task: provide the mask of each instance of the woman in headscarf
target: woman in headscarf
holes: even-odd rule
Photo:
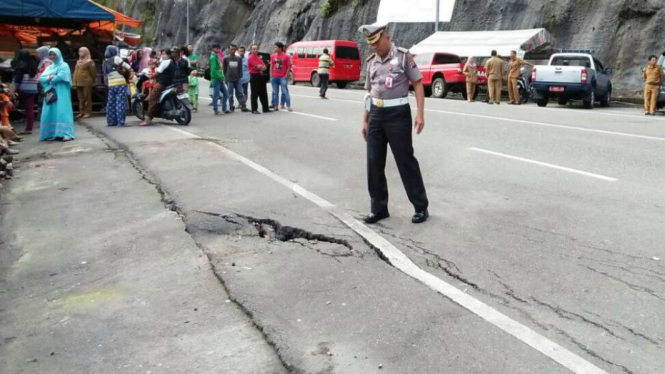
[[[151,58],[152,49],[148,47],[144,47],[142,50],[142,54],[141,58],[139,62],[139,68],[137,72],[138,73],[142,72],[145,69],[149,67],[149,65]]]
[[[471,103],[475,101],[475,98],[474,98],[476,90],[478,77],[477,73],[478,69],[473,56],[469,56],[467,61],[463,69],[463,73],[466,77],[467,101]]]
[[[92,89],[95,83],[97,73],[95,63],[91,58],[89,49],[86,47],[81,47],[78,51],[79,58],[77,61],[73,77],[73,86],[76,87],[79,105],[79,113],[76,118],[90,118],[92,111]]]
[[[25,49],[21,49],[18,53],[17,60],[17,64],[13,74],[11,93],[10,97],[14,97],[17,92],[24,108],[26,120],[26,128],[20,135],[28,135],[32,133],[34,122],[34,100],[38,90],[37,86],[38,82],[37,77],[37,65],[35,60],[31,54]]]
[[[123,74],[129,73],[131,67],[118,56],[118,48],[112,45],[106,46],[105,59],[102,69],[105,77],[108,88],[108,94],[106,112],[108,126],[117,126],[121,127],[125,126],[126,114],[126,108],[128,100],[129,91],[126,78]]]
[[[37,49],[39,60],[37,71],[37,78],[39,79],[40,76],[45,70],[52,62],[48,57],[49,55],[49,48],[50,47],[44,46]]]
[[[52,140],[69,141],[75,138],[74,132],[71,93],[72,78],[70,69],[67,63],[63,61],[60,50],[56,48],[51,48],[48,52],[48,57],[52,62],[44,71],[40,77],[40,83],[44,90],[44,97],[41,116],[40,131],[40,140]]]

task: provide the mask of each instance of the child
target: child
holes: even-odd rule
[[[198,83],[197,70],[193,70],[190,75],[188,79],[188,94],[192,103],[195,112],[198,112],[198,100],[199,90]]]
[[[150,91],[156,82],[153,78],[156,73],[157,66],[157,62],[154,58],[149,61],[148,67],[144,69],[141,73],[147,75],[150,79],[146,81],[142,84],[142,95],[145,101],[149,95]]]
[[[1,126],[11,128],[9,121],[9,110],[10,106],[12,106],[9,95],[9,89],[6,88],[4,84],[0,80],[0,111],[1,123],[0,121]]]

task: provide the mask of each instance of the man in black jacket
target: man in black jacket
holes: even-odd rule
[[[182,56],[181,51],[179,47],[173,47],[171,50],[171,55],[176,67],[175,78],[174,76],[173,84],[181,85],[188,83],[188,77],[190,73],[190,64],[188,59]]]
[[[242,77],[243,73],[242,69],[243,59],[236,54],[237,49],[236,45],[230,44],[228,57],[223,60],[223,70],[226,80],[227,86],[229,93],[229,107],[231,112],[234,112],[234,98],[233,100],[234,90],[242,112],[250,112],[246,106],[246,98],[244,95],[242,84]]]

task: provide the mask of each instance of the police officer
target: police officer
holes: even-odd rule
[[[485,64],[485,68],[488,80],[488,86],[489,104],[500,104],[502,85],[504,61],[498,57],[496,49],[491,52],[491,57]]]
[[[363,33],[374,52],[367,60],[367,77],[365,87],[370,93],[366,97],[362,134],[367,143],[368,175],[368,187],[371,200],[371,213],[364,218],[366,223],[374,223],[389,217],[388,204],[388,188],[385,173],[385,168],[388,144],[392,150],[401,178],[409,199],[416,211],[412,218],[412,223],[423,223],[429,218],[428,201],[418,161],[415,158],[412,144],[411,111],[408,98],[409,80],[413,84],[418,105],[416,117],[413,126],[417,134],[421,133],[424,127],[424,89],[421,81],[422,77],[413,58],[407,50],[393,45],[384,25],[364,25],[358,30]]]
[[[648,64],[643,70],[643,79],[645,84],[644,89],[644,105],[645,115],[656,115],[657,103],[659,93],[659,89],[663,79],[663,70],[661,66],[657,64],[657,56],[653,55],[649,57]]]
[[[517,105],[521,105],[521,98],[519,94],[518,86],[518,82],[520,74],[521,67],[525,65],[533,67],[534,65],[521,59],[517,57],[516,51],[511,51],[510,53],[508,82],[509,86],[509,104]]]

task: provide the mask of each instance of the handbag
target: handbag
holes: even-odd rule
[[[47,105],[50,105],[56,102],[58,98],[56,93],[55,88],[51,88],[45,92],[44,101]]]

